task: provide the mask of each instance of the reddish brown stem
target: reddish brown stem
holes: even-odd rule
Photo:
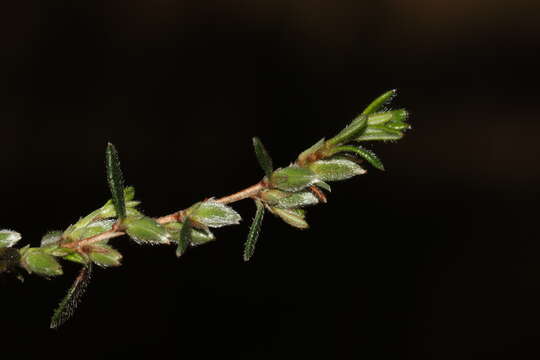
[[[120,230],[116,223],[111,230],[102,233],[95,236],[68,243],[66,243],[63,247],[81,250],[82,247],[113,238],[125,235],[125,232]],[[238,192],[215,200],[216,201],[223,204],[227,204],[242,200],[247,198],[254,197],[268,186],[265,182],[262,181],[258,183]],[[184,215],[184,210],[181,210],[174,213],[160,217],[155,219],[157,223],[164,224],[179,221],[183,221]]]

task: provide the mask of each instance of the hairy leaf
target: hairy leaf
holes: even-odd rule
[[[21,234],[17,232],[9,230],[3,229],[5,230],[0,230],[0,248],[12,247],[14,245],[21,239]]]
[[[97,265],[106,268],[104,267],[120,266],[121,264],[122,255],[118,251],[107,245],[101,245],[97,246],[93,246],[89,254],[90,259]]]
[[[50,245],[59,242],[62,237],[63,233],[62,231],[52,231],[48,232],[42,237],[40,245],[42,247]]]
[[[288,167],[276,170],[272,175],[270,183],[275,187],[281,190],[288,191],[292,191],[292,192],[301,190],[314,184],[320,180],[314,172],[307,168],[292,165]]]
[[[369,126],[366,130],[362,135],[354,140],[359,142],[364,141],[390,141],[402,139],[403,135],[400,131],[381,126]]]
[[[364,115],[368,115],[374,113],[378,111],[395,97],[397,93],[397,92],[396,88],[392,90],[388,91],[383,94],[374,100],[366,107],[362,113]]]
[[[252,222],[244,248],[244,252],[243,257],[244,261],[249,261],[254,253],[256,244],[259,236],[264,215],[264,207],[263,203],[259,200],[255,200],[256,208],[256,212]]]
[[[328,140],[327,142],[330,146],[335,145],[343,144],[349,142],[355,138],[359,136],[365,131],[367,124],[368,119],[367,115],[362,114],[356,118],[344,129],[334,137]]]
[[[62,268],[58,261],[52,256],[39,248],[29,248],[24,252],[22,256],[21,265],[30,273],[35,273],[45,277],[58,276],[63,274]]]
[[[106,158],[107,178],[109,185],[115,210],[119,219],[124,219],[126,216],[126,209],[124,191],[124,183],[118,153],[113,144],[108,143],[106,153]]]
[[[344,159],[331,159],[329,160],[320,160],[310,165],[310,169],[318,175],[321,180],[326,181],[336,181],[343,180],[359,175],[364,174],[366,171],[356,163],[352,161]]]
[[[270,208],[272,213],[280,217],[284,221],[290,225],[297,228],[302,229],[307,229],[309,226],[305,219],[305,213],[300,209],[284,209],[272,207]]]
[[[238,224],[242,217],[234,210],[230,207],[212,199],[198,203],[190,208],[192,209],[188,211],[189,215],[194,221],[210,227],[221,227],[229,225]]]
[[[144,217],[129,217],[125,219],[124,224],[126,228],[126,233],[136,242],[140,244],[168,244],[170,239],[167,230],[150,217],[142,216]]]
[[[273,169],[272,160],[264,146],[261,141],[258,137],[254,137],[253,142],[254,150],[258,161],[265,174],[268,178],[272,175]]]
[[[91,277],[92,271],[92,265],[91,263],[84,267],[83,267],[72,285],[63,299],[59,304],[56,310],[55,310],[51,319],[50,328],[54,329],[57,328],[63,324],[72,316],[78,305],[87,287]]]
[[[378,169],[384,171],[384,167],[381,160],[377,156],[374,152],[371,151],[360,146],[342,146],[334,149],[332,155],[342,152],[351,152],[358,155],[369,162],[373,166]]]

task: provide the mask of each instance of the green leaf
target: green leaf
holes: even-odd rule
[[[325,138],[322,138],[316,143],[301,153],[298,157],[298,163],[301,164],[305,163],[311,155],[312,155],[323,147],[325,143]]]
[[[241,219],[240,215],[230,207],[211,199],[196,204],[190,208],[187,212],[192,220],[209,227],[221,227],[229,225],[238,224]]]
[[[264,146],[261,141],[258,137],[253,137],[253,144],[256,156],[259,163],[265,174],[268,178],[272,175],[273,169],[272,160]]]
[[[62,268],[56,259],[52,256],[48,254],[40,248],[29,248],[23,253],[21,261],[21,265],[30,273],[35,273],[42,276],[47,277],[62,275],[63,273]]]
[[[408,117],[408,111],[405,109],[399,109],[397,110],[387,111],[373,114],[368,117],[368,126],[377,125],[382,125],[386,124],[390,122],[398,122],[402,123],[407,121]]]
[[[309,226],[305,219],[305,213],[300,209],[284,209],[272,207],[270,209],[272,213],[276,215],[291,226],[301,229],[307,229]]]
[[[362,113],[364,115],[368,115],[374,113],[378,111],[395,97],[397,93],[397,92],[396,88],[392,90],[388,91],[377,98],[371,103],[366,107]]]
[[[298,208],[315,205],[319,202],[318,198],[309,190],[304,190],[306,191],[302,191],[294,193],[289,193],[284,197],[277,201],[275,204],[276,207],[285,208]]]
[[[52,231],[48,232],[42,237],[40,245],[42,247],[48,246],[57,243],[61,240],[63,233],[62,231]]]
[[[108,143],[106,153],[106,158],[107,178],[109,185],[115,210],[119,219],[124,219],[126,216],[126,208],[124,192],[124,183],[118,153],[113,144]]]
[[[63,324],[72,316],[78,305],[87,287],[91,277],[92,271],[92,265],[91,263],[87,266],[83,267],[74,282],[61,302],[60,302],[51,319],[50,328],[54,329],[57,328]]]
[[[402,139],[403,135],[400,131],[380,126],[369,126],[366,130],[362,135],[354,140],[359,142],[364,141],[390,141]]]
[[[317,161],[310,165],[310,169],[319,176],[320,179],[324,181],[335,181],[344,180],[355,176],[364,174],[366,171],[359,165],[352,161],[344,159],[332,159],[328,160],[321,160]]]
[[[316,183],[316,187],[317,186],[329,192],[331,192],[331,186],[325,182],[321,181],[320,181]]]
[[[77,252],[72,252],[67,255],[62,257],[65,260],[81,264],[86,265],[90,263],[90,259],[89,258],[86,254],[82,254]],[[63,249],[58,249],[61,250],[65,250]]]
[[[211,231],[207,230],[199,229],[192,229],[191,236],[191,246],[196,246],[204,244],[208,242],[213,241],[216,239],[214,235]],[[173,223],[168,223],[164,225],[168,232],[172,241],[178,244],[180,240],[180,232],[184,224],[176,222],[171,222]]]
[[[183,223],[183,225],[180,231],[179,238],[179,240],[176,252],[176,256],[179,257],[183,255],[187,250],[192,241],[192,225],[191,220],[187,217],[186,217]]]
[[[3,229],[5,230],[0,230],[0,248],[12,247],[14,245],[21,239],[21,234],[17,232],[9,230]]]
[[[98,266],[105,267],[120,266],[121,264],[122,255],[118,251],[107,245],[100,245],[98,246],[93,246],[89,254],[90,259]]]
[[[367,115],[362,114],[356,118],[344,129],[334,137],[328,140],[327,143],[330,147],[332,146],[346,143],[361,135],[365,131],[367,124],[368,119]]]
[[[68,229],[64,236],[68,242],[73,241],[79,240],[95,236],[112,229],[112,227],[116,221],[111,219],[106,220],[99,220],[91,223],[83,227]]]
[[[320,180],[314,172],[307,168],[306,168],[293,165],[288,167],[279,169],[274,172],[270,180],[272,186],[281,190],[294,192],[301,190],[314,184]]]
[[[342,152],[351,152],[358,155],[369,162],[373,166],[378,169],[384,171],[384,167],[381,160],[377,156],[374,152],[371,151],[360,146],[342,146],[334,149],[332,155]]]
[[[256,213],[251,225],[250,228],[247,239],[245,243],[243,257],[244,261],[249,261],[254,253],[256,244],[259,236],[264,215],[264,208],[263,203],[259,200],[255,200],[256,208]]]
[[[125,219],[124,224],[126,228],[126,232],[133,240],[139,244],[166,244],[170,243],[167,230],[150,217],[142,216],[144,217],[129,217]]]

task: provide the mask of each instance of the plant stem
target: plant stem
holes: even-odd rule
[[[124,231],[119,230],[119,224],[118,222],[113,225],[111,230],[102,233],[95,236],[64,244],[63,247],[75,249],[79,250],[86,246],[109,239],[125,235]],[[253,197],[266,188],[268,184],[262,181],[233,194],[217,199],[214,201],[224,204],[230,204],[244,199]],[[184,210],[181,210],[174,213],[154,219],[160,224],[164,224],[183,220],[184,214]]]

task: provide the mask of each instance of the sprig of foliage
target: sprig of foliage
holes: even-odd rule
[[[363,166],[364,160],[377,169],[384,170],[382,162],[374,152],[358,144],[367,141],[391,141],[401,139],[408,127],[408,113],[405,109],[391,110],[384,108],[396,95],[395,89],[383,94],[367,106],[364,111],[335,136],[327,140],[323,138],[299,154],[296,160],[287,167],[274,169],[273,161],[259,138],[252,138],[256,157],[264,173],[262,180],[256,184],[234,194],[217,199],[212,198],[201,201],[175,213],[156,218],[146,216],[137,209],[140,202],[135,200],[135,191],[133,187],[125,187],[118,153],[113,144],[108,144],[106,150],[106,174],[112,198],[98,209],[83,217],[63,231],[54,231],[44,234],[39,247],[26,246],[20,249],[14,247],[22,238],[19,233],[9,230],[0,230],[0,273],[14,274],[22,280],[22,271],[48,278],[64,274],[59,260],[81,263],[82,268],[74,283],[53,314],[50,326],[55,329],[71,317],[90,279],[93,265],[105,268],[121,266],[122,255],[108,243],[111,239],[126,235],[138,244],[167,245],[176,244],[176,256],[181,257],[191,248],[216,240],[211,229],[240,224],[241,216],[227,204],[248,198],[254,199],[256,210],[245,244],[243,257],[246,262],[252,259],[261,230],[266,210],[297,229],[307,229],[306,208],[327,201],[325,193],[331,190],[329,182],[344,180],[367,173]]]

